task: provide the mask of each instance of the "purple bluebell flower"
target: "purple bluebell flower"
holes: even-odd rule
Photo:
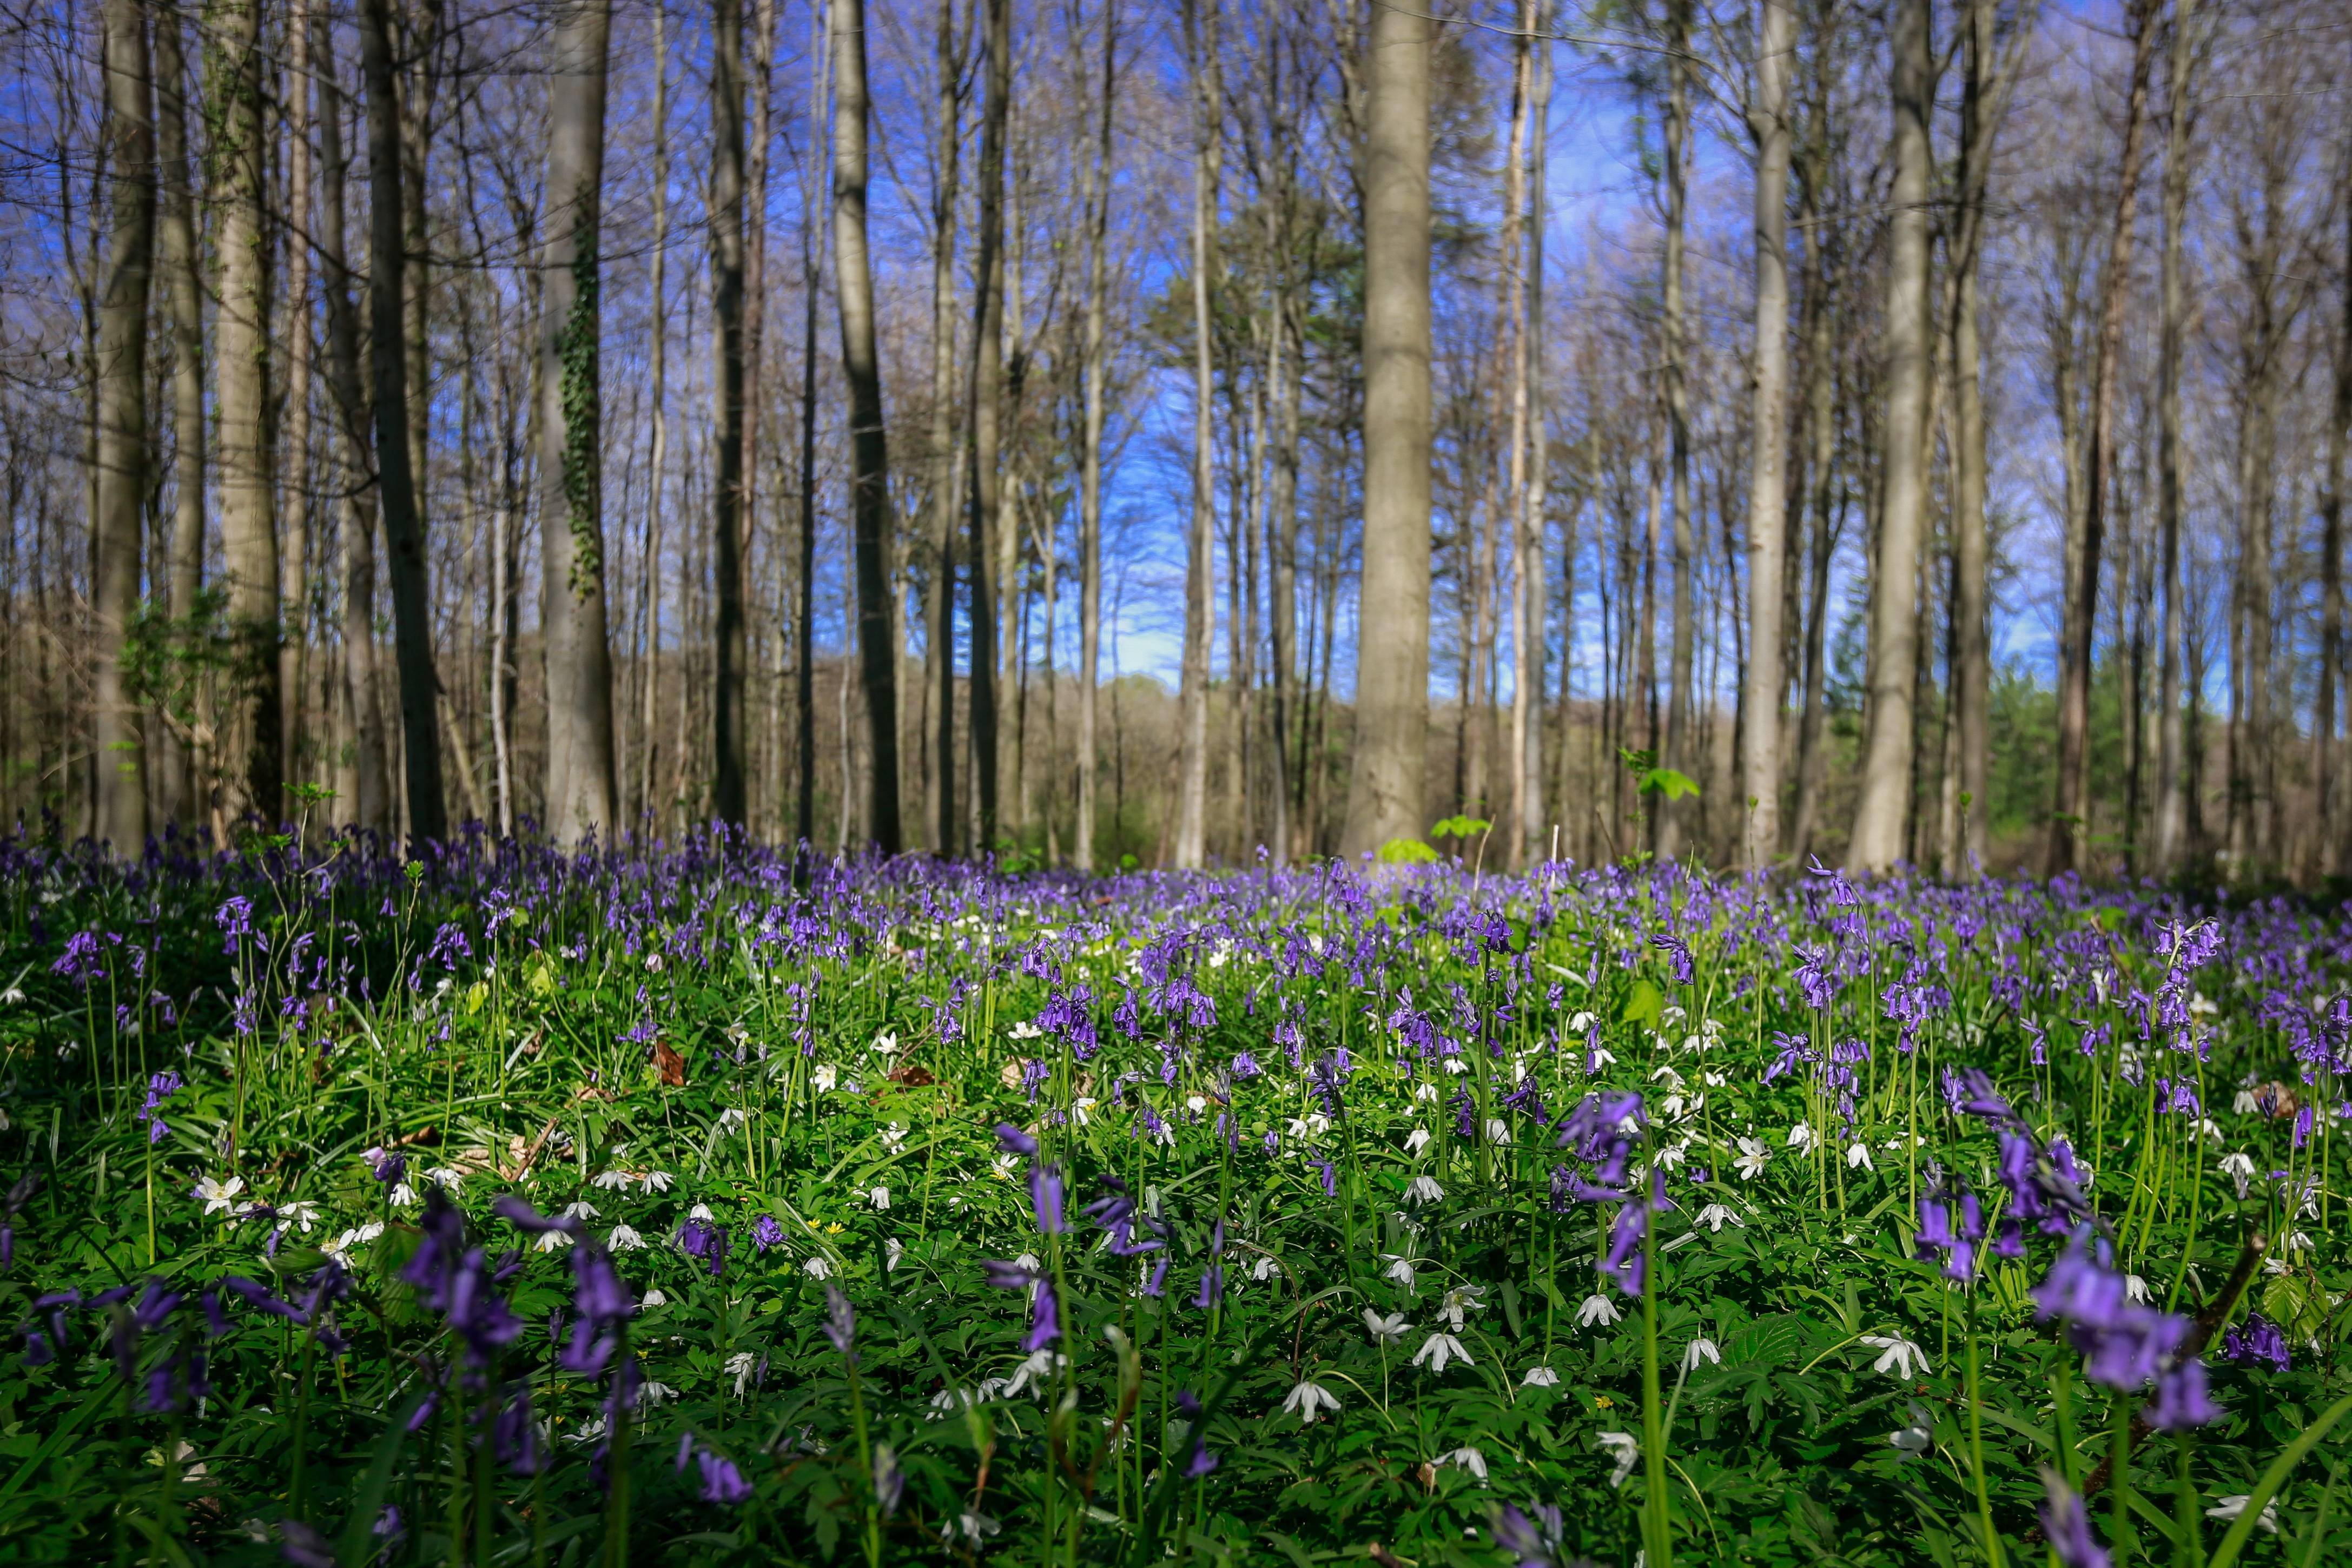
[[[785,1234],[780,1224],[772,1215],[762,1214],[752,1223],[749,1234],[757,1249],[762,1253],[784,1241]]]
[[[2242,1365],[2266,1361],[2280,1374],[2291,1369],[2291,1350],[2281,1326],[2258,1312],[2252,1312],[2242,1325],[2233,1325],[2224,1333],[2222,1359]]]
[[[2084,1501],[2053,1471],[2046,1468],[2042,1471],[2048,1500],[2038,1510],[2043,1532],[2063,1568],[2109,1568],[2112,1558],[2093,1532]]]
[[[1053,1162],[1036,1161],[1032,1166],[1028,1176],[1034,1218],[1039,1233],[1046,1235],[1063,1234],[1068,1229],[1064,1214],[1064,1188],[1059,1168]]]
[[[2227,1412],[2210,1397],[2206,1367],[2200,1358],[2189,1357],[2161,1374],[2157,1380],[2155,1400],[2144,1413],[2150,1425],[2158,1430],[2182,1431],[2220,1420]]]
[[[1010,1124],[998,1124],[994,1131],[1000,1148],[1006,1153],[1033,1157],[1038,1153],[1039,1145],[1035,1138]]]
[[[823,1326],[824,1333],[838,1354],[855,1360],[855,1312],[847,1298],[837,1287],[827,1283],[827,1314]]]

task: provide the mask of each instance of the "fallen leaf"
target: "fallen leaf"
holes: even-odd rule
[[[684,1058],[665,1041],[656,1040],[653,1044],[652,1058],[661,1082],[667,1087],[684,1087],[686,1081],[686,1062]]]

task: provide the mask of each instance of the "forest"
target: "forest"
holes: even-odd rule
[[[1008,866],[1244,865],[1435,842],[1497,866],[1631,857],[2321,883],[2352,868],[2342,515],[2352,402],[2351,24],[2302,0],[1600,1],[1402,10],[1293,0],[109,0],[10,5],[0,18],[0,806],[29,831],[113,845],[361,827],[418,841],[540,831],[564,843],[721,823],[822,849],[999,855]]]

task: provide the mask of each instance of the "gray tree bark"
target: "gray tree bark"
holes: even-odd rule
[[[444,838],[446,825],[437,716],[438,683],[432,653],[427,558],[412,463],[404,302],[406,243],[400,99],[394,73],[390,0],[363,0],[360,9],[362,74],[366,90],[371,190],[371,340],[379,497],[390,558],[408,832],[413,842]]]
[[[601,486],[601,204],[611,0],[568,0],[556,14],[551,50],[539,377],[541,591],[547,699],[545,829],[560,844],[576,844],[595,833],[610,838],[617,828],[614,715]]]
[[[177,632],[184,635],[195,612],[203,575],[207,480],[203,293],[187,141],[186,68],[180,8],[174,4],[157,6],[152,27],[152,60],[158,106],[156,149],[159,181],[158,256],[168,309],[172,359],[171,382],[176,485],[168,554],[167,612]],[[197,755],[174,734],[167,733],[160,751],[164,776],[162,796],[167,816],[191,823],[201,815]]]
[[[711,308],[715,340],[713,372],[713,507],[714,667],[712,687],[712,813],[720,821],[740,826],[746,812],[744,677],[746,654],[742,597],[744,373],[743,261],[745,159],[743,113],[741,0],[713,0],[710,102],[713,150],[709,197]]]
[[[853,472],[851,495],[860,675],[869,739],[866,824],[868,840],[884,855],[896,855],[903,846],[899,805],[895,640],[891,632],[887,456],[867,238],[867,82],[864,0],[832,0],[835,92],[833,199],[835,277],[845,377],[849,386]]]
[[[1749,124],[1759,157],[1754,196],[1755,300],[1748,537],[1750,627],[1743,706],[1741,787],[1745,799],[1742,862],[1751,871],[1766,868],[1779,852],[1780,729],[1785,679],[1781,665],[1785,554],[1789,294],[1786,246],[1786,203],[1791,142],[1788,107],[1789,69],[1795,45],[1795,15],[1788,0],[1762,0]]]
[[[2066,583],[2071,634],[2063,649],[2058,695],[2056,795],[2044,869],[2050,876],[2079,867],[2087,824],[2086,774],[2090,693],[2101,560],[2116,454],[2115,405],[2125,293],[2129,278],[2142,162],[2148,83],[2156,31],[2156,0],[2135,0],[2128,12],[2134,47],[2116,197],[2104,275],[2093,371],[2092,404],[2081,533],[2074,577]]]
[[[979,854],[990,854],[995,847],[998,810],[998,596],[995,534],[1000,499],[1000,420],[1003,392],[1003,347],[1004,145],[1010,93],[1010,9],[1007,0],[980,0],[986,82],[979,171],[975,275],[978,280],[973,347],[966,397],[971,470],[966,493],[971,558],[970,743]]]
[[[216,382],[222,534],[234,659],[226,713],[223,808],[231,819],[249,811],[272,831],[283,818],[278,546],[268,409],[271,353],[264,227],[267,153],[263,115],[259,0],[227,0],[216,20],[221,102],[215,156],[220,184],[218,241],[220,263]]]
[[[1213,235],[1221,182],[1223,96],[1219,66],[1216,0],[1188,0],[1183,13],[1193,90],[1194,149],[1191,246],[1194,408],[1191,512],[1187,537],[1184,622],[1179,701],[1175,829],[1171,859],[1178,868],[1197,868],[1204,864],[1208,746],[1207,714],[1214,617],[1213,373],[1210,309],[1215,243]]]
[[[95,770],[91,835],[121,855],[134,859],[143,852],[148,828],[146,762],[139,713],[124,685],[122,664],[128,632],[141,605],[142,509],[151,468],[146,402],[148,316],[155,223],[155,119],[145,0],[108,0],[102,12],[106,159],[113,183],[96,346],[97,469],[91,491],[93,657],[91,677]]]
[[[319,89],[320,199],[316,231],[327,327],[328,387],[337,415],[339,465],[334,468],[341,502],[338,574],[342,583],[341,707],[343,753],[335,773],[341,821],[377,832],[390,828],[390,794],[385,731],[376,672],[374,634],[376,496],[371,402],[363,384],[359,329],[346,249],[347,162],[341,133],[345,102],[334,62],[331,18],[321,6],[310,14],[312,66]]]
[[[962,455],[954,392],[955,340],[953,298],[963,102],[963,51],[956,33],[954,0],[937,0],[935,34],[934,183],[932,193],[931,492],[929,498],[933,569],[929,604],[926,672],[933,714],[928,771],[935,852],[953,856],[961,848],[961,820],[957,812],[954,639],[957,539]]]
[[[1354,857],[1423,833],[1427,712],[1432,437],[1430,249],[1429,20],[1404,6],[1376,6],[1366,48],[1369,96],[1361,158],[1365,241],[1363,563],[1359,598],[1356,727],[1342,852]]]
[[[2190,136],[2195,116],[2189,94],[2196,59],[2193,27],[2197,0],[2174,0],[2167,78],[2167,118],[2159,292],[2158,521],[2159,565],[2163,601],[2160,639],[2157,798],[2154,828],[2154,867],[2159,874],[2178,870],[2187,854],[2187,762],[2182,661],[2186,623],[2181,552],[2184,483],[2180,384],[2189,309],[2182,253],[2189,191]]]
[[[1079,555],[1080,588],[1080,669],[1077,685],[1076,828],[1072,861],[1078,872],[1093,871],[1097,810],[1098,667],[1101,623],[1102,444],[1105,422],[1105,344],[1108,305],[1108,231],[1113,178],[1112,143],[1118,16],[1118,0],[1106,0],[1102,10],[1101,86],[1095,145],[1087,162],[1087,294],[1082,334],[1083,418]]]
[[[1892,184],[1887,295],[1883,340],[1885,367],[1879,543],[1872,582],[1868,695],[1859,805],[1846,858],[1848,871],[1879,874],[1892,869],[1903,852],[1914,745],[1913,696],[1918,559],[1926,507],[1926,418],[1929,375],[1929,246],[1931,183],[1932,53],[1929,0],[1895,0],[1888,17],[1892,42]]]
[[[1690,733],[1697,719],[1693,685],[1696,620],[1695,584],[1696,540],[1690,516],[1696,503],[1690,476],[1685,263],[1688,176],[1690,0],[1668,0],[1666,41],[1669,86],[1663,140],[1666,202],[1663,265],[1661,331],[1671,495],[1672,595],[1668,694],[1658,759],[1664,768],[1687,774],[1695,770]],[[1679,800],[1663,793],[1654,800],[1654,849],[1660,859],[1675,859],[1682,851],[1685,809]]]

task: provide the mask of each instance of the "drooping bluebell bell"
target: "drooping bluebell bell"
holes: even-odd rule
[[[2242,1324],[2230,1326],[2223,1337],[2223,1359],[2243,1366],[2265,1362],[2282,1374],[2291,1369],[2290,1347],[2281,1326],[2258,1312],[2252,1312]]]

